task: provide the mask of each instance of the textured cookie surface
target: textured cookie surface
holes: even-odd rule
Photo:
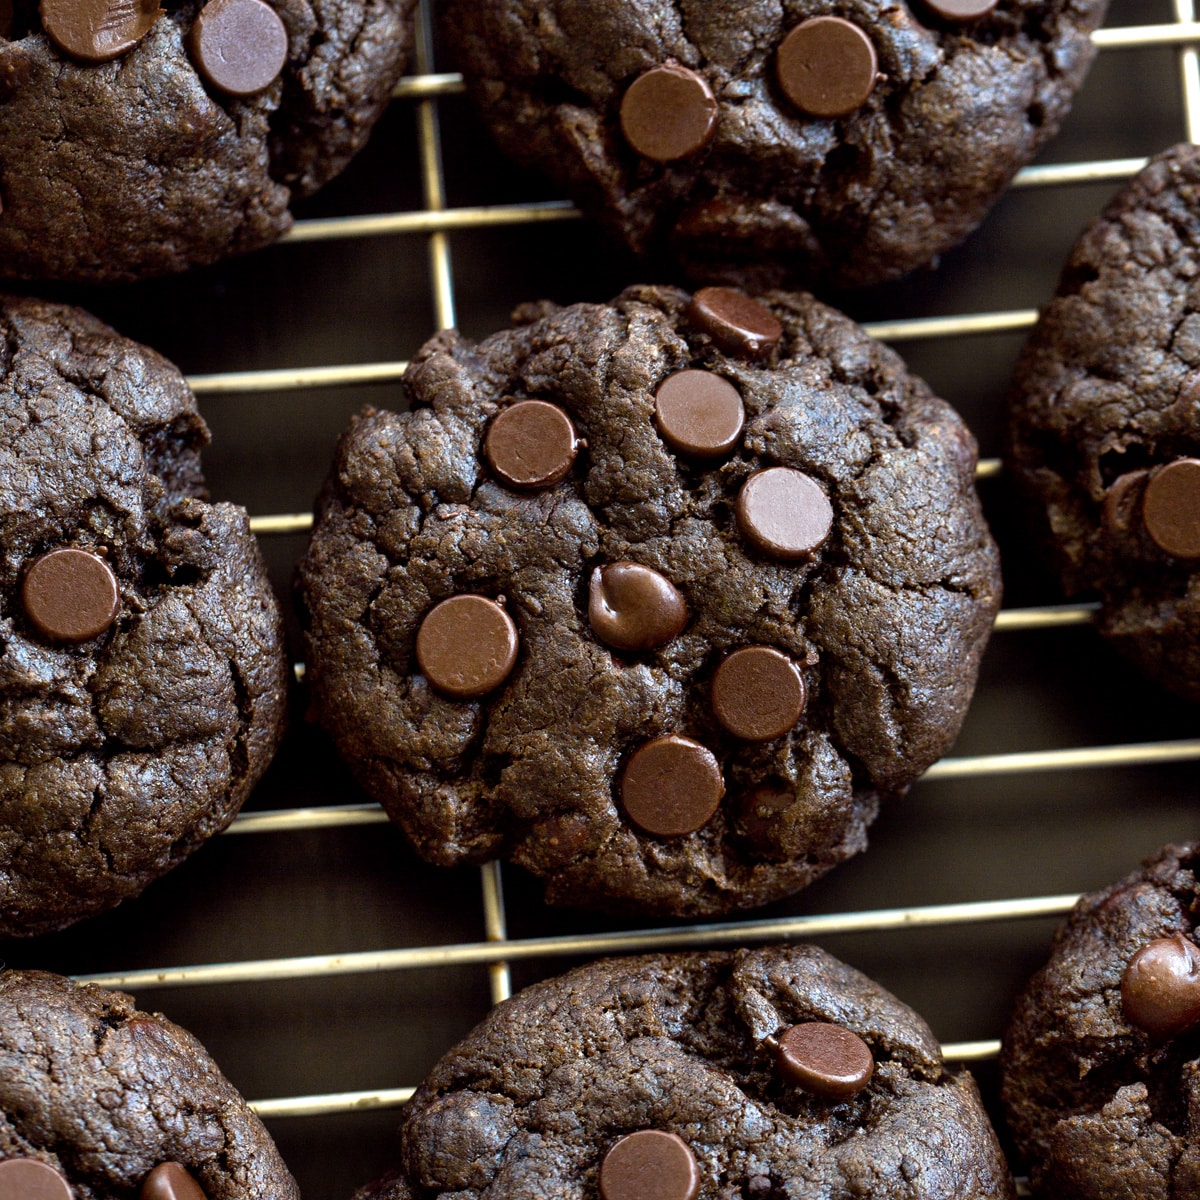
[[[401,1167],[395,1174],[359,1192],[356,1200],[486,1200],[597,1196],[601,1163],[617,1139],[648,1128],[674,1134],[687,1144],[699,1168],[698,1200],[776,1200],[796,1196],[938,1197],[982,1200],[1012,1196],[1011,1181],[970,1075],[949,1072],[930,1030],[916,1014],[867,978],[812,946],[749,952],[658,956],[597,962],[526,989],[500,1007],[436,1065],[405,1110],[401,1131]],[[864,1041],[875,1061],[871,1081],[852,1098],[835,1101],[812,1094],[781,1077],[770,1041],[786,1027],[811,1022],[838,1024]]]
[[[192,30],[204,5],[198,0],[172,3],[134,47],[109,62],[82,61],[62,51],[43,29],[34,0],[15,0],[14,24],[0,39],[0,274],[28,278],[122,280],[177,271],[265,245],[291,226],[290,204],[334,176],[365,141],[403,67],[410,41],[413,0],[271,0],[287,42],[283,72],[260,93],[238,98],[215,88],[197,69]],[[108,1],[109,10],[134,8]]]
[[[1200,700],[1200,360],[1200,300],[1195,285],[1200,263],[1200,151],[1183,145],[1159,157],[1121,193],[1078,241],[1065,267],[1058,295],[1046,308],[1022,356],[1013,392],[1010,456],[1014,476],[1027,495],[1068,597],[1100,598],[1099,630],[1147,674],[1192,700]],[[1162,501],[1172,491],[1176,507],[1164,519]]]
[[[550,902],[682,913],[716,912],[765,902],[796,890],[862,847],[880,796],[900,792],[948,747],[959,727],[998,601],[997,558],[974,492],[975,443],[954,412],[849,320],[803,295],[768,298],[778,344],[763,358],[721,349],[696,319],[690,296],[672,288],[631,288],[610,305],[536,306],[518,315],[527,323],[476,344],[448,332],[422,348],[405,377],[412,413],[364,411],[342,439],[299,581],[308,619],[307,664],[321,714],[348,763],[428,859],[443,865],[506,856],[545,878]],[[446,695],[448,659],[433,663],[442,687],[431,685],[421,643],[435,605],[465,595],[518,636],[515,661],[484,696]],[[533,400],[567,415],[583,444],[562,481],[520,491],[499,478],[494,465],[502,416]],[[704,460],[672,448],[656,423],[656,395],[690,369],[741,399],[746,422],[734,445]],[[748,481],[779,478],[805,483],[833,523],[819,549],[782,559],[749,536],[740,510]],[[754,704],[713,684],[735,651],[752,648],[779,672],[786,730],[752,740],[729,730]],[[597,574],[628,563],[655,588],[656,633],[650,649],[624,649],[595,604]],[[685,768],[696,786],[676,796],[683,820],[661,798]],[[472,647],[464,634],[448,663]],[[504,663],[505,638],[489,664]]]
[[[75,1200],[106,1200],[118,1196],[136,1197],[146,1177],[162,1163],[179,1163],[201,1187],[206,1200],[295,1200],[299,1191],[261,1123],[194,1037],[158,1014],[139,1012],[130,996],[93,987],[77,988],[64,978],[40,972],[0,971],[0,1164],[16,1159],[33,1160],[55,1170],[67,1183]]]
[[[1195,948],[1197,915],[1200,911],[1197,846],[1169,846],[1122,882],[1083,898],[1056,937],[1050,961],[1033,979],[1018,1004],[1006,1037],[1002,1059],[1004,1099],[1012,1129],[1041,1194],[1065,1200],[1109,1200],[1113,1197],[1136,1197],[1140,1200],[1193,1200],[1200,1195],[1200,1043],[1193,1023],[1177,1035],[1152,1035],[1131,1020],[1123,1000],[1123,979],[1132,960],[1148,945],[1179,937],[1182,949]],[[1178,990],[1197,992],[1195,971],[1177,977]],[[1198,1018],[1197,996],[1190,1003]]]
[[[0,837],[0,935],[35,933],[106,908],[141,889],[230,821],[274,753],[283,719],[286,667],[280,615],[244,510],[204,501],[198,451],[209,437],[182,376],[168,362],[77,309],[9,298],[0,303]],[[65,604],[29,592],[46,554],[69,549],[92,571],[115,584],[117,610],[92,637],[61,638],[79,604],[80,580],[68,578]]]
[[[638,252],[668,247],[697,279],[772,286],[793,281],[853,287],[901,275],[951,247],[976,226],[1010,179],[1060,125],[1091,58],[1089,34],[1103,19],[1105,0],[1002,0],[976,20],[952,21],[937,13],[982,6],[920,0],[849,0],[835,5],[821,0],[626,0],[601,6],[582,0],[454,0],[446,6],[452,41],[484,119],[506,153],[541,170]],[[804,95],[813,78],[832,85],[847,75],[859,78],[846,103],[862,102],[840,117],[813,116],[789,96],[825,111]],[[799,25],[836,18],[857,28],[841,50],[827,32],[809,47],[786,46]],[[707,110],[714,114],[705,140],[703,121]]]

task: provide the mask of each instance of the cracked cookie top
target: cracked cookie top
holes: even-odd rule
[[[0,300],[0,776],[0,935],[23,935],[56,928],[134,895],[230,821],[274,754],[284,715],[286,676],[281,617],[244,510],[205,501],[198,454],[209,436],[181,374],[158,354],[123,338],[79,309],[5,297]]]
[[[144,1200],[297,1200],[298,1190],[265,1128],[194,1037],[159,1014],[139,1012],[130,996],[90,986],[78,987],[65,978],[41,972],[0,970],[0,1194],[7,1196],[94,1200],[139,1196]]]
[[[1009,460],[1013,475],[1029,501],[1030,514],[1069,597],[1101,600],[1096,626],[1115,647],[1154,680],[1193,701],[1200,701],[1200,296],[1195,279],[1200,266],[1200,150],[1183,144],[1153,159],[1081,236],[1065,265],[1056,297],[1045,308],[1020,360],[1011,397]]]
[[[358,1193],[355,1200],[494,1200],[516,1196],[626,1197],[660,1195],[676,1200],[779,1200],[794,1196],[937,1197],[941,1200],[1009,1200],[1013,1186],[970,1074],[948,1071],[932,1033],[918,1015],[874,982],[811,945],[751,951],[651,956],[595,962],[526,989],[498,1007],[434,1067],[403,1112],[400,1169]],[[831,1093],[820,1085],[845,1062],[863,1062],[851,1084]],[[642,1190],[626,1188],[631,1157],[644,1173]],[[811,1073],[798,1078],[797,1061]]]
[[[0,10],[0,276],[88,281],[120,281],[169,273],[259,248],[289,229],[289,206],[335,176],[363,145],[403,68],[412,38],[412,0],[167,0],[164,10],[151,0],[12,0]]]
[[[1102,21],[1107,0],[709,0],[622,0],[600,6],[583,0],[447,0],[446,21],[453,48],[485,122],[505,153],[542,171],[637,253],[668,249],[696,279],[763,287],[795,283],[851,288],[894,278],[934,259],[973,230],[1016,172],[1058,128],[1092,57],[1090,34]]]
[[[521,325],[477,344],[448,331],[418,352],[404,379],[412,412],[363,411],[341,441],[298,582],[306,612],[308,677],[322,718],[354,772],[429,860],[445,865],[504,856],[544,877],[550,902],[676,913],[713,913],[761,903],[795,891],[862,847],[880,796],[900,793],[951,744],[962,719],[999,598],[998,560],[974,491],[975,442],[954,412],[850,320],[804,295],[769,294],[761,303],[728,290],[638,287],[607,304],[533,305],[517,314]]]

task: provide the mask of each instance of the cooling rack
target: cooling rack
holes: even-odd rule
[[[1074,237],[1117,186],[1173,140],[1200,140],[1200,26],[1191,0],[1114,0],[1093,72],[1048,160],[1026,169],[980,231],[935,272],[851,299],[848,308],[961,410],[983,445],[980,491],[1004,553],[1008,598],[986,658],[978,695],[955,752],[877,822],[870,850],[796,898],[731,920],[650,927],[543,909],[532,881],[505,867],[440,872],[421,864],[300,715],[277,763],[228,833],[138,900],[67,933],[0,948],[11,965],[45,966],[128,991],[195,1031],[267,1121],[310,1200],[341,1200],[389,1163],[395,1111],[435,1059],[512,988],[602,954],[814,938],[888,986],[930,1019],[949,1059],[973,1064],[994,1107],[996,1041],[1016,988],[1044,958],[1050,930],[1082,889],[1112,881],[1164,841],[1195,836],[1200,711],[1158,695],[1113,658],[1089,628],[1091,607],[1058,604],[1023,540],[996,456],[1002,400],[1013,358]],[[459,325],[476,337],[501,326],[514,303],[546,294],[560,300],[603,299],[645,275],[538,180],[500,163],[464,101],[460,76],[443,70],[424,0],[415,63],[364,157],[314,201],[281,244],[248,260],[119,291],[58,289],[183,364],[215,434],[207,470],[214,495],[247,503],[281,591],[312,523],[307,510],[345,420],[361,404],[398,405],[405,360],[433,329]],[[297,663],[297,713],[303,709],[302,664]]]

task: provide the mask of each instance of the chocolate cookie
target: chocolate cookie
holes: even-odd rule
[[[78,987],[62,977],[41,972],[0,971],[0,1196],[5,1200],[106,1200],[110,1197],[138,1197],[142,1200],[297,1200],[298,1190],[266,1130],[194,1037],[162,1016],[138,1011],[131,996],[94,987]]]
[[[955,738],[1000,596],[996,554],[974,492],[975,443],[954,412],[848,319],[808,297],[774,293],[761,303],[728,290],[640,287],[606,305],[532,306],[518,314],[519,327],[475,344],[449,331],[419,351],[404,380],[412,413],[363,411],[342,439],[299,581],[307,616],[307,672],[322,719],[357,776],[431,862],[453,864],[505,856],[545,878],[550,902],[686,914],[713,913],[766,902],[796,890],[861,848],[880,799],[902,792]]]
[[[974,229],[1017,171],[1059,127],[1093,54],[1089,36],[1103,18],[1107,0],[767,0],[622,0],[602,5],[576,0],[447,0],[447,26],[470,90],[503,151],[540,170],[639,254],[667,248],[697,278],[772,287],[795,280],[850,288],[894,278],[934,259]]]
[[[1002,1050],[1003,1096],[1017,1145],[1029,1162],[1037,1194],[1081,1200],[1136,1197],[1140,1200],[1193,1200],[1200,1195],[1200,954],[1196,926],[1200,905],[1200,845],[1169,846],[1120,883],[1083,897],[1056,936],[1050,962],[1034,977],[1018,1004]]]
[[[412,0],[172,0],[164,9],[154,0],[9,0],[0,10],[0,275],[109,282],[167,273],[263,247],[291,227],[289,205],[332,178],[362,146],[402,70],[411,38]]]
[[[287,669],[280,614],[244,510],[205,501],[198,453],[209,437],[181,374],[158,354],[125,339],[79,309],[0,297],[0,782],[0,935],[30,934],[58,927],[134,895],[230,821],[275,752],[284,714]]]
[[[400,1170],[357,1193],[356,1200],[481,1200],[485,1197],[579,1196],[613,1200],[741,1200],[773,1200],[802,1196],[995,1200],[1013,1196],[1012,1183],[970,1075],[947,1070],[934,1037],[920,1017],[875,983],[811,945],[746,952],[668,955],[598,961],[527,989],[495,1010],[435,1066],[403,1113]]]
[[[1194,281],[1200,266],[1200,149],[1185,144],[1153,160],[1081,237],[1067,261],[1056,298],[1047,306],[1020,359],[1012,399],[1009,459],[1069,598],[1100,598],[1099,628],[1118,650],[1154,679],[1191,700],[1200,702],[1200,297]]]

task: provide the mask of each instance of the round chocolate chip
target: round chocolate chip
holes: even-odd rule
[[[537,400],[524,400],[504,409],[492,420],[484,441],[483,452],[494,474],[509,487],[522,490],[535,490],[555,485],[568,474],[578,453],[579,443],[573,423],[567,413],[557,405]]]
[[[716,129],[718,105],[710,86],[700,75],[676,63],[647,70],[629,86],[622,99],[619,117],[622,131],[629,145],[641,156],[662,163],[678,160],[696,152],[709,143]]]
[[[744,406],[738,389],[727,379],[710,371],[699,369],[686,369],[670,375],[659,387],[655,395],[657,427],[666,443],[678,453],[698,458],[712,458],[729,453],[738,443],[744,423]]]
[[[519,642],[516,626],[500,604],[483,596],[465,594],[451,597],[439,603],[425,616],[417,633],[416,656],[420,669],[434,688],[453,699],[469,699],[483,695],[501,685],[511,672],[515,663]]]
[[[750,741],[768,741],[782,736],[792,729],[799,720],[806,703],[806,688],[797,663],[781,652],[768,646],[750,646],[735,651],[720,664],[712,680],[711,703],[717,719],[733,736]]]
[[[695,1158],[686,1142],[675,1134],[660,1130],[642,1130],[623,1137],[612,1146],[601,1163],[599,1174],[599,1188],[602,1200],[678,1200],[693,1200],[700,1187],[700,1174]]]
[[[178,1162],[167,1162],[156,1166],[143,1182],[140,1193],[141,1200],[206,1200],[205,1194],[191,1174]]]
[[[1180,933],[1170,937],[1151,941],[1134,955],[1124,971],[1121,982],[1122,1007],[1129,1022],[1156,1038],[1172,1038],[1200,1023],[1200,950]]]
[[[870,1049],[860,1036],[842,1026],[821,1022],[810,1022],[789,1027],[778,1037],[777,1066],[781,1075],[810,1093],[830,1099],[841,1100],[852,1098],[866,1087],[873,1075],[874,1061]]]
[[[1153,472],[1146,486],[1142,509],[1143,523],[1154,542],[1168,554],[1178,558],[1189,559],[1200,557],[1200,458],[1179,458]]]
[[[271,85],[280,74],[287,61],[288,39],[286,27],[273,7],[261,0],[210,0],[195,18],[191,38],[191,50],[197,70],[211,86],[231,96],[246,97],[259,93]]]
[[[158,0],[40,0],[40,11],[43,27],[50,38],[61,50],[75,58],[88,62],[101,62],[113,59],[131,50],[150,30],[163,12]]]
[[[45,639],[60,642],[83,642],[97,637],[111,627],[121,608],[116,578],[107,562],[94,552],[71,548],[61,548],[42,555],[27,569],[22,588],[22,604],[29,621]]]
[[[621,562],[594,569],[589,588],[589,621],[596,636],[614,648],[630,651],[647,650],[668,642],[682,631],[688,621],[688,611],[684,599],[672,583],[658,572],[646,566],[629,562]]]
[[[28,1158],[15,1158],[0,1161],[0,1200],[72,1200],[71,1188],[64,1177],[54,1168],[43,1162]]]
[[[765,357],[778,344],[783,332],[781,323],[766,307],[737,290],[724,287],[705,287],[694,293],[688,312],[691,322],[710,335],[715,343],[727,353],[741,358],[754,359]]]
[[[996,7],[998,0],[923,0],[927,7],[933,14],[946,20],[956,22],[970,22],[988,14]]]
[[[808,556],[825,542],[832,526],[833,510],[828,498],[819,484],[802,472],[789,467],[773,467],[753,473],[744,483],[737,498],[735,510],[738,525],[743,535],[764,553],[781,560],[797,560]]]
[[[778,48],[776,59],[777,80],[785,95],[796,107],[812,116],[826,118],[849,115],[865,103],[874,90],[878,76],[877,54],[870,38],[858,25],[837,16],[817,16],[803,22],[787,34]]]
[[[693,740],[677,735],[665,735],[644,743],[632,755],[623,774],[621,786],[622,803],[629,818],[646,833],[661,837],[682,836],[702,828],[714,815],[725,791],[719,764],[711,751]]]

